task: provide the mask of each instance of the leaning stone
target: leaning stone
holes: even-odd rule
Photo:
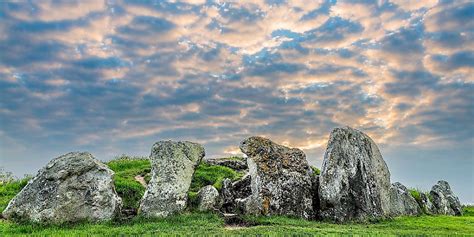
[[[198,210],[203,211],[210,211],[215,210],[216,207],[218,202],[219,194],[218,190],[213,186],[211,184],[200,189],[197,195],[198,201]]]
[[[430,194],[433,200],[433,204],[435,208],[437,214],[452,215],[462,216],[462,207],[460,202],[457,196],[455,196],[451,189],[449,184],[447,181],[441,180],[431,188]]]
[[[251,178],[251,184],[252,196],[248,206],[255,206],[258,213],[265,215],[286,215],[307,218],[312,217],[312,199],[310,169],[303,151],[295,148],[289,148],[275,143],[268,139],[260,137],[250,137],[242,142],[240,146],[241,151],[248,156],[247,161]]]
[[[370,137],[360,131],[347,127],[336,128],[331,132],[319,179],[319,194],[321,210],[321,217],[325,219],[330,219],[337,222],[341,222],[353,220],[358,221],[365,221],[375,218],[382,218],[390,214],[390,174],[387,166],[377,146]]]
[[[153,145],[150,157],[152,168],[151,172],[152,176],[140,205],[139,214],[146,217],[165,217],[180,212],[185,209],[187,201],[187,193],[189,189],[195,169],[205,154],[204,148],[200,145],[196,143],[188,142],[160,141]]]
[[[419,205],[415,199],[410,193],[408,189],[402,184],[398,182],[392,184],[390,192],[391,206],[391,216],[406,216],[421,215],[422,211]]]
[[[104,164],[97,160],[89,153],[72,152],[56,158],[50,161],[45,167],[38,171],[37,175],[22,189],[8,205],[3,214],[6,218],[18,221],[27,221],[49,223],[57,223],[87,221],[105,221],[113,219],[120,211],[122,204],[121,198],[117,194],[114,187],[113,178],[114,172]]]

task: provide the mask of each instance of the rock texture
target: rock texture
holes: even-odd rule
[[[209,159],[205,160],[206,163],[212,165],[218,165],[227,167],[237,171],[240,171],[248,169],[247,163],[245,158],[239,157],[231,157],[229,158]]]
[[[122,202],[120,198],[115,191],[112,177],[115,173],[105,165],[93,157],[90,153],[85,153],[74,152],[63,155],[52,160],[44,167],[37,174],[9,204],[3,213],[6,218],[21,221],[28,221],[50,223],[74,222],[87,220],[90,221],[103,221],[110,220],[120,213]]]
[[[418,203],[420,207],[425,214],[435,214],[436,211],[435,208],[430,199],[429,196],[424,193],[420,192],[420,199]]]
[[[323,161],[321,173],[319,180],[319,194],[321,210],[321,217],[325,219],[330,219],[339,222],[352,220],[363,221],[373,218],[379,218],[390,214],[390,174],[387,166],[376,144],[365,134],[357,130],[347,127],[336,128],[331,132],[326,152]]]
[[[432,203],[433,201],[434,208],[437,214],[454,215],[458,215],[458,216],[462,215],[462,207],[460,202],[457,196],[455,196],[450,187],[449,183],[443,180],[437,182],[432,188],[430,192],[430,196],[432,197]]]
[[[197,195],[198,201],[198,210],[203,211],[210,211],[215,210],[216,207],[218,203],[219,193],[217,189],[211,185],[209,185],[200,189]]]
[[[251,197],[246,199],[244,203],[247,211],[254,211],[264,215],[287,215],[305,218],[312,217],[312,194],[311,190],[312,186],[309,167],[305,155],[301,150],[294,148],[289,148],[275,143],[268,139],[260,137],[251,137],[241,142],[240,147],[241,151],[248,156],[247,161],[251,178],[251,189],[252,193]]]
[[[220,198],[222,203],[221,210],[226,213],[245,213],[245,210],[243,210],[242,205],[243,200],[251,195],[252,191],[251,190],[251,178],[249,174],[247,174],[239,180],[234,182],[229,179],[224,179],[221,191]]]
[[[152,176],[140,205],[139,214],[146,217],[165,217],[181,211],[186,208],[187,198],[187,193],[189,189],[195,169],[205,154],[204,148],[198,144],[190,142],[160,141],[153,145],[150,157],[152,168]]]
[[[397,182],[392,184],[390,192],[391,206],[391,210],[390,215],[393,216],[412,215],[410,216],[423,214],[419,205],[415,199],[410,193],[408,189],[402,184]]]

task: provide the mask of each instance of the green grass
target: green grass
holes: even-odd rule
[[[321,172],[319,168],[318,170],[318,168],[314,166],[310,166],[311,170],[312,168],[313,174],[314,175],[320,175]]]
[[[192,192],[197,192],[201,188],[208,185],[213,185],[216,189],[220,190],[222,187],[222,181],[227,178],[234,180],[241,178],[243,174],[236,171],[230,168],[222,166],[214,165],[210,165],[205,163],[201,163],[196,169],[191,185],[190,190]]]
[[[108,162],[107,164],[115,173],[114,178],[114,182],[116,190],[118,194],[122,199],[125,209],[136,209],[139,207],[139,203],[144,193],[146,188],[141,184],[135,180],[135,176],[139,175],[146,177],[148,174],[148,178],[151,170],[151,165],[149,160],[145,158],[130,158],[126,156],[123,156],[116,159]]]
[[[22,188],[26,185],[31,177],[27,177],[17,180],[9,180],[4,183],[0,184],[0,214],[6,208],[9,202],[16,194],[20,192]]]
[[[413,189],[409,189],[409,191],[412,197],[419,203],[423,202],[422,201],[421,198],[420,190],[412,188]]]
[[[136,218],[126,222],[111,222],[94,224],[90,223],[83,223],[72,225],[56,225],[18,224],[0,220],[0,236],[19,235],[52,235],[56,236],[79,235],[128,235],[132,234],[163,235],[264,235],[319,235],[323,234],[338,235],[370,235],[374,236],[381,235],[398,235],[415,236],[449,235],[472,236],[474,232],[474,219],[473,215],[460,217],[450,216],[435,216],[403,217],[367,224],[336,224],[324,222],[310,221],[286,217],[245,217],[252,226],[235,228],[226,228],[223,219],[216,214],[204,213],[184,213],[184,214],[162,219],[154,219],[148,220]],[[472,213],[474,207],[466,207],[465,212]]]

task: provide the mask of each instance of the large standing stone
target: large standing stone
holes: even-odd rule
[[[373,218],[384,217],[390,213],[390,174],[387,166],[376,144],[365,134],[357,130],[347,127],[336,128],[331,132],[326,152],[323,161],[321,174],[319,180],[319,193],[322,218],[341,222],[350,220],[363,221]]]
[[[419,205],[415,199],[410,193],[408,189],[402,184],[398,182],[392,184],[390,192],[391,206],[391,216],[416,215],[420,215],[422,213],[421,209]]]
[[[460,202],[457,196],[455,196],[451,189],[449,183],[446,181],[442,180],[437,182],[432,188],[430,192],[432,199],[433,204],[437,214],[454,215],[458,215],[458,216],[462,215],[462,207]]]
[[[122,201],[115,191],[112,177],[115,173],[107,167],[107,166],[94,158],[90,153],[85,153],[73,152],[58,157],[49,162],[46,167],[42,168],[37,174],[15,197],[4,211],[3,214],[6,218],[21,221],[27,221],[53,223],[74,222],[87,220],[88,221],[100,221],[111,220],[114,216],[120,212]]]
[[[189,189],[196,166],[200,163],[205,154],[204,148],[200,145],[195,143],[189,142],[160,141],[153,145],[150,157],[152,168],[152,176],[140,205],[139,214],[148,217],[165,217],[181,211],[186,208],[187,198],[187,193]]]
[[[199,190],[197,195],[198,207],[197,205],[198,210],[203,211],[210,211],[215,210],[216,207],[218,203],[219,193],[217,189],[213,186],[211,185],[207,185]]]
[[[275,143],[268,139],[260,137],[251,137],[241,142],[240,147],[241,151],[247,155],[249,159],[247,159],[251,181],[252,196],[246,199],[245,209],[254,211],[264,215],[287,215],[308,218],[312,216],[312,199],[310,169],[306,160],[305,154],[301,150],[294,148],[289,148]]]

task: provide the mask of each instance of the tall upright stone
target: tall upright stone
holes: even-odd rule
[[[114,187],[113,178],[114,172],[101,162],[95,159],[90,153],[84,152],[72,152],[51,160],[45,167],[38,171],[37,175],[18,193],[3,212],[3,216],[9,219],[20,221],[27,221],[49,223],[78,222],[76,221],[105,221],[113,219],[120,211],[122,204],[121,198],[117,194]]]
[[[309,167],[305,155],[301,150],[294,148],[289,148],[275,143],[268,139],[260,137],[251,137],[241,142],[240,147],[241,151],[248,156],[248,160],[249,171],[251,178],[251,187],[252,193],[250,197],[245,199],[245,209],[247,213],[254,212],[265,215],[287,215],[305,218],[310,218],[312,214],[312,186]]]
[[[331,132],[326,152],[324,158],[319,182],[320,214],[322,218],[342,222],[352,220],[359,221],[363,221],[374,218],[378,218],[386,216],[390,214],[390,174],[387,166],[377,146],[369,136],[357,130],[347,127],[336,128]]]
[[[151,172],[152,176],[140,205],[139,214],[146,217],[165,217],[181,211],[186,208],[187,198],[187,193],[189,189],[196,166],[200,163],[205,154],[204,148],[200,144],[184,141],[177,142],[173,141],[160,141],[153,145],[150,157],[152,168]]]

